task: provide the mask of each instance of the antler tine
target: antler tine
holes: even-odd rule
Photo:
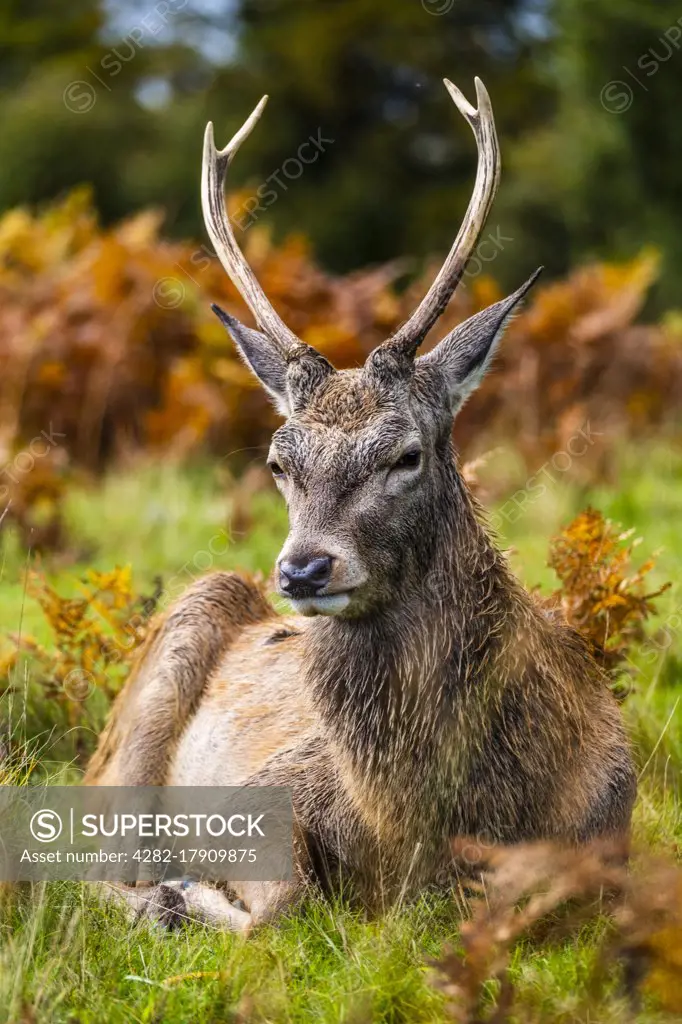
[[[214,142],[213,123],[209,122],[205,130],[201,189],[202,207],[205,225],[221,264],[251,310],[258,325],[266,335],[286,352],[294,345],[300,344],[299,340],[281,319],[269,301],[236,243],[225,204],[224,190],[227,171],[235,154],[254,128],[260,117],[268,99],[267,94],[260,101],[244,124],[223,149],[217,150]]]
[[[477,174],[470,202],[463,221],[450,252],[431,287],[413,314],[385,344],[412,357],[430,329],[445,309],[461,278],[467,263],[474,250],[490,209],[499,184],[501,165],[499,148],[490,98],[481,80],[477,76],[475,80],[478,109],[474,108],[455,85],[445,78],[444,83],[459,111],[471,127],[477,142],[478,152]]]

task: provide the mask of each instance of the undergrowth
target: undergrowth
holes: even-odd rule
[[[622,956],[623,921],[604,897],[596,866],[577,877],[591,877],[590,913],[574,919],[562,900],[577,894],[566,884],[561,900],[547,903],[548,927],[511,928],[509,889],[497,910],[493,895],[495,866],[487,865],[486,887],[477,904],[474,889],[481,876],[447,894],[430,893],[370,921],[342,901],[310,900],[303,911],[245,940],[194,925],[171,937],[144,926],[133,928],[113,909],[96,904],[85,886],[63,883],[0,890],[0,1020],[13,1022],[244,1021],[338,1022],[479,1020],[533,1022],[649,1022],[678,1019],[682,944],[675,865],[682,851],[682,735],[679,613],[682,554],[674,512],[682,503],[682,453],[658,450],[622,453],[617,488],[600,487],[587,493],[568,486],[553,488],[500,531],[516,570],[548,599],[561,584],[547,563],[549,538],[567,527],[588,504],[604,517],[576,521],[587,552],[595,529],[613,542],[611,567],[591,556],[573,568],[582,588],[588,575],[637,600],[626,600],[627,645],[607,644],[614,634],[597,613],[583,616],[597,624],[602,649],[618,649],[617,676],[641,774],[634,824],[634,847],[651,908],[634,925],[651,925],[658,893],[666,913],[641,941],[656,946],[658,960]],[[1,699],[0,780],[5,784],[33,778],[76,781],[125,669],[128,648],[115,643],[143,633],[148,614],[172,598],[173,590],[213,567],[267,574],[285,532],[285,518],[276,498],[265,490],[249,496],[247,513],[214,469],[141,468],[109,477],[99,490],[71,487],[65,499],[65,523],[77,546],[71,562],[29,555],[16,532],[3,531],[0,592],[6,691]],[[516,894],[527,908],[537,892],[551,893],[563,876],[556,862],[548,884],[540,869]],[[93,654],[94,687],[64,689],[65,678]],[[603,950],[613,951],[612,967],[604,974]],[[526,853],[526,881],[538,862]],[[483,942],[498,925],[507,937]],[[120,647],[122,655],[108,664],[101,661]],[[622,591],[622,580],[635,580],[634,589]],[[649,615],[629,616],[633,606]],[[518,890],[524,872],[514,870]],[[621,529],[635,533],[618,541]],[[135,631],[125,629],[137,615]],[[636,552],[627,550],[641,536]]]

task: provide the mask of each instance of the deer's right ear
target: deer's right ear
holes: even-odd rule
[[[509,321],[543,269],[539,268],[524,285],[507,298],[477,313],[459,325],[430,352],[416,360],[417,369],[423,371],[437,370],[442,376],[448,395],[452,414],[456,413],[481,382],[489,367],[497,345]]]
[[[290,417],[292,410],[287,384],[287,362],[279,348],[263,333],[245,326],[214,303],[212,309],[225,327],[232,338],[240,355],[271,397],[279,413],[285,417]]]

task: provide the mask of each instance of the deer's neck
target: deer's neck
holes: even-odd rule
[[[306,676],[330,736],[352,762],[379,779],[385,774],[395,779],[396,763],[410,773],[434,767],[436,747],[447,745],[466,702],[483,702],[496,650],[506,629],[510,608],[510,580],[505,564],[477,520],[473,502],[460,480],[453,480],[453,493],[425,564],[410,567],[392,605],[368,617],[356,620],[320,618],[310,625],[306,650]]]

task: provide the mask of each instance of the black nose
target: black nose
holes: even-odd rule
[[[281,588],[286,594],[295,598],[300,598],[313,596],[329,582],[332,566],[332,559],[328,556],[322,556],[308,560],[304,558],[293,561],[285,561],[280,564],[280,578]]]

